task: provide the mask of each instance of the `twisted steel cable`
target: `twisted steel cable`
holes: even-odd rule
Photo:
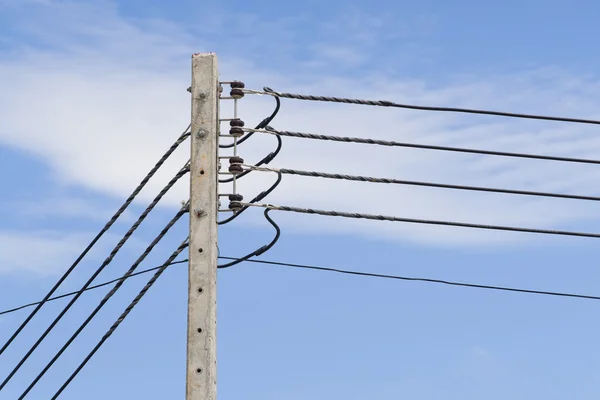
[[[278,97],[274,96],[276,102],[276,106],[274,110],[271,115],[262,120],[259,124],[256,125],[255,130],[260,130],[264,128],[275,118],[278,113],[280,109],[281,103]],[[260,166],[265,164],[269,164],[279,153],[282,147],[282,143],[281,138],[277,136],[277,145],[276,150],[268,154],[256,163],[255,166]],[[238,146],[250,138],[255,132],[249,132],[249,133],[236,142]],[[233,178],[227,178],[223,179],[219,179],[219,183],[228,183],[233,182]],[[225,145],[219,145],[219,148],[229,148],[234,147],[234,144],[229,144]],[[236,179],[239,179],[245,176],[248,173],[242,173],[237,176]]]
[[[488,115],[516,118],[542,120],[586,124],[600,125],[600,120],[550,116],[531,114],[495,111],[465,108],[428,106],[405,104],[382,100],[370,100],[325,96],[321,96],[279,92],[265,86],[264,91],[279,97],[301,100],[328,102],[351,104],[400,108],[407,109],[429,111],[462,113]]]
[[[391,147],[399,147],[441,151],[454,152],[473,154],[499,156],[518,158],[533,159],[562,162],[579,163],[600,165],[600,160],[580,158],[541,155],[535,154],[495,151],[467,148],[419,144],[404,142],[382,140],[367,138],[350,137],[308,133],[289,131],[276,130],[271,127],[267,127],[263,130],[252,130],[248,128],[243,128],[247,131],[252,131],[256,133],[260,133],[299,138],[317,140],[375,145]]]
[[[364,182],[390,184],[408,185],[415,186],[474,191],[531,196],[557,198],[591,201],[600,201],[600,197],[596,196],[565,194],[561,193],[530,191],[484,187],[464,185],[445,184],[419,181],[394,179],[390,178],[381,178],[366,176],[361,176],[333,173],[328,173],[316,171],[306,171],[293,169],[279,168],[255,167],[248,164],[243,166],[251,170],[270,172],[278,172],[282,174],[331,179]],[[251,201],[252,204],[257,201]]]
[[[124,276],[104,282],[103,283],[91,286],[83,290],[83,292],[91,291],[99,288],[104,287],[117,282],[123,279],[128,279],[137,276],[152,272],[162,267],[161,266],[144,269],[137,272],[133,273],[126,277]],[[21,310],[27,308],[35,306],[41,303],[43,301],[37,301],[2,311],[0,311],[0,316],[10,314]],[[61,294],[47,299],[47,302],[55,301],[63,298],[70,297],[82,291],[78,290]],[[188,259],[183,259],[185,260],[175,261],[168,266],[177,265],[188,262]]]
[[[188,239],[186,239],[171,255],[150,279],[124,311],[107,331],[102,338],[65,382],[53,396],[50,400],[56,400],[101,347],[106,341],[110,337],[138,303],[170,264],[174,261],[182,251],[188,247]]]
[[[249,203],[256,203],[263,200],[265,198],[274,190],[275,190],[282,180],[282,174],[277,172],[277,178],[275,182],[267,190],[263,191],[253,198]],[[248,209],[248,207],[243,207],[238,211],[237,211],[231,216],[220,221],[218,221],[218,225],[223,225],[228,223],[232,221]],[[252,166],[252,168],[258,168],[260,167]]]
[[[248,254],[233,261],[223,264],[216,266],[220,269],[228,268],[234,265],[238,264],[251,258],[255,256],[258,256],[263,254],[272,248],[276,244],[280,237],[281,231],[280,227],[276,223],[269,214],[270,210],[269,208],[265,208],[264,215],[265,219],[269,222],[276,232],[274,238],[266,245],[262,246],[256,250]]]
[[[0,351],[1,356],[5,351],[28,324],[48,300],[78,265],[91,249],[110,228],[128,207],[157,171],[178,147],[182,143],[190,136],[189,130],[191,125],[189,125],[176,141],[158,161],[155,165],[148,173],[121,206],[89,244],[46,295],[43,299],[21,324],[2,347]],[[3,385],[0,388],[2,389]]]
[[[79,298],[86,288],[90,286],[93,281],[112,260],[118,252],[133,234],[135,231],[162,198],[181,177],[189,171],[189,160],[185,165],[175,176],[159,193],[148,206],[115,247],[107,258],[88,280],[79,291],[59,314],[23,357],[0,385],[0,391],[4,388],[27,360],[68,311]]]
[[[370,214],[348,212],[323,210],[267,204],[253,204],[240,202],[240,205],[245,206],[261,207],[279,211],[327,216],[348,218],[355,219],[363,219],[381,221],[400,222],[418,224],[436,225],[480,229],[518,232],[581,237],[596,238],[600,238],[600,233],[578,232],[571,231],[551,230],[494,225],[457,222],[407,218],[391,216]]]
[[[26,396],[35,386],[39,381],[54,364],[98,313],[108,301],[122,286],[126,279],[134,273],[137,268],[145,259],[155,247],[182,216],[189,211],[189,202],[183,206],[154,239],[141,255],[135,261],[130,268],[111,290],[110,290],[86,319],[42,370],[34,379],[17,400],[23,400]]]

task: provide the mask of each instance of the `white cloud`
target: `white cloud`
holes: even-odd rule
[[[34,274],[41,277],[63,273],[77,258],[98,232],[84,231],[30,230],[26,231],[6,230],[0,230],[0,274]],[[123,228],[114,228],[102,236],[102,237],[79,264],[84,270],[89,263],[95,268],[99,267],[123,236]],[[150,243],[152,239],[139,237],[139,230],[135,235],[131,236],[119,251],[118,257],[125,255],[130,262],[145,250]],[[121,260],[115,262],[122,264]]]
[[[95,201],[90,201],[75,197],[69,197],[57,196],[59,197],[44,198],[37,201],[27,201],[7,205],[24,218],[43,219],[53,218],[72,219],[82,219],[92,221],[105,221],[111,218],[115,211],[104,206]],[[119,219],[120,222],[129,222],[133,220],[133,215],[126,209]]]
[[[74,260],[84,247],[89,238],[89,234],[78,233],[44,232],[30,232],[26,233],[7,231],[0,231],[0,242],[2,246],[0,253],[0,273],[12,273],[19,272],[34,273],[38,275],[51,275],[64,271]]]
[[[220,50],[216,44],[194,39],[174,25],[157,21],[136,23],[120,18],[115,9],[96,2],[91,6],[63,2],[44,11],[51,19],[38,17],[26,27],[31,34],[42,33],[52,44],[50,51],[24,46],[18,58],[0,60],[0,121],[0,143],[31,151],[44,159],[63,183],[78,185],[121,198],[130,192],[189,121],[189,54],[203,50]],[[396,100],[400,102],[483,107],[593,117],[599,108],[597,97],[599,81],[592,77],[576,77],[558,69],[550,68],[499,76],[461,78],[445,87],[429,87],[424,81],[396,80],[368,71],[361,77],[348,78],[328,75],[292,75],[283,70],[257,67],[252,61],[221,57],[223,78],[243,79],[250,88],[266,85],[285,91]],[[591,157],[600,155],[600,140],[592,128],[581,126],[342,105],[308,103],[284,99],[281,113],[271,125],[281,129],[491,149]],[[285,139],[284,151],[272,165],[324,171],[451,183],[600,194],[595,184],[600,176],[599,170],[581,166],[406,150]],[[509,225],[567,228],[596,221],[597,210],[591,204],[529,198],[371,184],[353,184],[286,176],[281,188],[270,198],[269,202],[411,217]],[[424,226],[341,220],[334,224],[327,218],[278,215],[288,229],[356,234],[443,245],[464,245],[517,242],[526,236]],[[240,104],[241,115],[253,124],[270,111],[272,99],[247,96]],[[186,144],[143,194],[147,200],[187,159]],[[273,138],[265,137],[246,143],[239,150],[248,161],[255,160],[273,148]],[[239,183],[247,198],[253,197],[273,176],[262,174]],[[187,197],[187,185],[183,182],[167,199],[174,206]],[[230,113],[230,103],[221,105],[223,115]]]

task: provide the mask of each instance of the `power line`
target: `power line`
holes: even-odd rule
[[[117,283],[105,296],[91,313],[60,349],[55,355],[39,373],[21,395],[18,400],[24,399],[27,395],[45,374],[54,364],[98,313],[108,301],[122,286],[126,278],[130,276],[144,260],[154,248],[165,236],[168,232],[183,215],[189,211],[189,203],[186,203],[166,225],[141,255],[137,259],[121,279]]]
[[[89,361],[93,356],[105,342],[109,338],[137,304],[164,271],[183,250],[188,247],[188,239],[186,239],[155,273],[134,299],[103,336],[99,342],[70,376],[67,380],[52,397],[51,400],[56,400],[60,395]]]
[[[264,91],[268,94],[284,98],[313,101],[330,102],[352,104],[399,108],[428,111],[447,112],[463,113],[498,116],[514,118],[542,120],[561,122],[588,124],[600,125],[600,121],[598,120],[538,115],[495,111],[465,108],[447,107],[427,106],[404,104],[389,101],[375,100],[369,100],[323,96],[307,95],[282,92],[278,92],[265,86]],[[256,91],[251,92],[256,93]]]
[[[420,278],[378,274],[355,271],[343,270],[335,268],[279,262],[264,260],[243,260],[247,262],[290,267],[324,271],[363,276],[396,279],[410,281],[417,281],[467,287],[488,289],[546,295],[578,298],[585,299],[600,300],[600,296],[595,296],[558,292],[543,291],[476,284],[457,282],[426,278]],[[127,277],[121,277],[96,285],[88,287],[85,291],[91,291],[114,283],[122,279],[126,279],[158,270],[163,266],[158,266],[133,273]],[[29,307],[35,306],[42,301],[27,304],[0,312],[0,316],[16,312]],[[48,302],[75,295],[78,291],[74,291],[50,298]],[[241,258],[222,256],[218,258],[225,260],[237,261]],[[172,262],[168,266],[183,264],[188,262],[188,259]]]
[[[566,297],[591,300],[600,300],[600,296],[595,296],[561,292],[544,291],[527,289],[477,284],[426,278],[407,277],[403,276],[382,274],[346,270],[335,268],[279,262],[262,260],[244,260],[247,262],[296,268],[339,273],[360,276],[400,280],[442,284],[454,286],[515,292],[530,294]],[[227,260],[237,260],[236,258],[228,257],[218,257]]]
[[[441,151],[486,155],[509,157],[541,160],[563,162],[591,164],[600,165],[600,160],[543,155],[485,150],[468,148],[445,146],[430,145],[402,142],[381,140],[369,138],[348,137],[287,131],[276,130],[268,126],[265,130],[255,130],[244,128],[247,132],[255,132],[290,137],[317,140],[365,144],[392,147],[399,147]]]
[[[266,208],[264,212],[264,217],[271,225],[275,230],[275,235],[271,241],[267,244],[262,246],[256,250],[244,256],[237,259],[237,260],[226,263],[225,264],[217,265],[217,268],[220,269],[228,268],[232,266],[242,262],[256,256],[259,256],[266,252],[274,246],[280,238],[281,230],[275,221],[270,217],[269,213],[270,209]]]
[[[276,102],[276,106],[272,114],[264,119],[253,129],[259,131],[264,128],[275,118],[278,113],[280,109],[281,103],[279,98],[275,97],[274,98]],[[280,137],[276,137],[278,143],[276,149],[272,152],[268,154],[255,164],[255,166],[259,166],[270,163],[279,153],[282,147],[282,142]],[[237,142],[237,146],[243,143],[250,138],[254,134],[251,131],[250,133],[240,138]],[[219,183],[228,183],[233,182],[233,177],[231,178],[219,179]],[[230,148],[235,147],[233,143],[225,145],[219,145],[219,148]],[[236,179],[239,179],[245,176],[248,173],[241,173],[236,176]]]
[[[461,190],[487,192],[531,196],[546,197],[593,201],[600,201],[600,197],[594,196],[563,194],[559,193],[518,190],[495,188],[461,185],[447,184],[387,178],[381,178],[365,176],[361,176],[313,171],[309,171],[281,168],[256,167],[249,165],[243,165],[250,170],[273,172],[279,172],[283,174],[330,179],[356,181],[363,182],[408,185],[417,186]]]
[[[256,125],[256,130],[262,129],[268,125],[276,116],[279,112],[281,106],[280,99],[276,97],[274,97],[276,104],[274,111],[267,117],[263,119],[260,123]],[[253,135],[248,135],[242,138],[237,141],[237,145],[241,144],[250,138]],[[235,144],[231,143],[232,144],[220,144],[218,148],[233,148]]]
[[[0,356],[4,352],[33,318],[45,303],[56,291],[65,280],[79,264],[97,242],[103,236],[122,214],[148,182],[183,141],[185,141],[190,135],[189,130],[191,125],[189,125],[182,134],[160,159],[144,178],[122,205],[73,263],[61,277],[44,298],[22,323],[2,347],[0,350]]]
[[[2,390],[42,342],[79,298],[85,289],[91,285],[93,281],[113,259],[120,250],[147,216],[154,208],[178,180],[189,171],[189,160],[185,165],[158,194],[129,229],[102,264],[93,274],[84,285],[79,293],[77,293],[36,341],[18,363],[11,372],[0,385],[0,390]]]
[[[240,206],[251,205],[249,206],[268,208],[274,210],[298,213],[358,219],[409,223],[458,227],[480,229],[532,233],[554,235],[582,237],[596,238],[600,238],[600,233],[577,232],[571,231],[551,230],[493,225],[480,224],[446,221],[407,218],[391,216],[337,211],[319,210],[315,209],[265,204],[252,204],[239,202]]]
[[[274,190],[275,190],[282,180],[282,174],[277,172],[277,178],[270,188],[260,193],[251,200],[250,199],[250,203],[255,203],[263,200],[267,196]],[[231,216],[223,220],[218,221],[218,225],[222,225],[226,224],[239,217],[242,213],[246,211],[248,207],[243,207],[242,209],[238,210]],[[258,164],[255,164],[252,168],[256,168]],[[249,170],[244,172],[250,172]]]
[[[128,276],[124,276],[99,284],[91,286],[83,290],[83,292],[94,290],[100,288],[104,287],[121,280],[125,280],[136,276],[145,274],[156,270],[162,267],[160,266],[142,270],[137,272],[133,273]],[[2,311],[0,311],[0,316],[10,314],[21,310],[27,308],[35,306],[43,302],[44,301],[38,301]],[[72,296],[78,293],[82,292],[82,290],[78,290],[80,291],[75,291],[66,293],[47,299],[46,302],[49,302]],[[169,266],[176,265],[189,262],[185,259],[171,263]]]
[[[417,282],[441,284],[452,286],[473,288],[521,293],[528,294],[573,298],[591,300],[600,300],[600,296],[595,296],[572,293],[546,291],[490,285],[477,284],[436,279],[412,277],[347,270],[336,268],[263,260],[243,260],[246,262],[257,264],[280,266],[292,268],[313,270],[327,272],[331,272],[356,276],[369,277]],[[104,343],[114,332],[129,313],[168,266],[175,264],[173,261],[187,246],[187,239],[182,244],[172,256],[162,266],[152,269],[157,271],[151,279],[106,333],[99,342],[50,400],[56,400]],[[223,256],[219,256],[219,259],[235,261],[242,260],[239,258]],[[183,260],[179,262],[185,262],[188,260]]]

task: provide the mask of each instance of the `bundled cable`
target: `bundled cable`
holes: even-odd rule
[[[189,243],[187,238],[171,255],[156,272],[133,300],[116,320],[103,336],[101,340],[97,344],[90,352],[59,389],[52,397],[51,400],[56,400],[60,395],[64,391],[77,375],[84,367],[126,318],[132,310],[140,301],[147,292],[170,264],[178,257],[181,252],[187,248]]]
[[[71,266],[65,272],[43,299],[21,324],[2,347],[0,349],[0,355],[2,355],[10,345],[44,305],[79,264],[92,248],[109,229],[129,206],[149,181],[178,147],[182,143],[190,136],[189,131],[190,127],[189,125],[175,142],[159,160],[130,195],[123,204],[88,245]],[[5,386],[0,385],[0,390]]]
[[[98,289],[120,281],[128,279],[151,272],[155,271],[161,267],[161,266],[144,269],[131,274],[114,279],[95,285],[89,287],[82,291],[81,290],[64,293],[60,295],[54,296],[46,300],[48,302],[54,301],[68,297],[71,297],[81,292],[85,292]],[[38,302],[33,302],[2,311],[0,311],[0,316],[10,314],[34,306],[39,305],[43,301],[36,301]],[[185,260],[175,261],[168,266],[186,263],[190,260],[187,259],[183,259]]]
[[[183,215],[189,211],[189,203],[186,203],[176,214],[155,238],[151,243],[132,265],[125,274],[105,296],[98,305],[80,326],[36,377],[18,399],[21,400],[27,395],[45,374],[54,364],[98,313],[108,301],[122,286],[125,280],[134,273],[137,268],[145,259],[154,248],[164,237],[173,226]]]
[[[262,201],[265,198],[278,187],[282,180],[282,174],[279,172],[277,172],[277,178],[271,187],[264,191],[260,193],[249,202],[252,204]],[[218,222],[219,225],[223,225],[228,223],[232,221],[240,215],[250,207],[244,206],[235,211],[233,215],[225,219]],[[252,168],[259,168],[261,167],[252,166]]]
[[[508,157],[562,162],[577,163],[600,165],[600,160],[594,159],[589,159],[543,155],[537,154],[519,153],[455,147],[431,145],[366,138],[328,135],[280,130],[276,130],[270,126],[262,130],[258,130],[244,129],[249,132],[269,134],[273,135],[306,139],[347,143],[353,143],[373,145],[389,147],[399,147],[450,152]]]
[[[330,179],[363,182],[417,186],[472,191],[486,192],[507,194],[531,196],[557,198],[576,200],[596,201],[600,201],[600,197],[596,196],[580,195],[559,193],[519,190],[462,185],[448,184],[388,178],[382,178],[366,176],[361,176],[314,171],[310,171],[282,168],[274,168],[258,167],[247,165],[245,167],[251,170],[271,172],[276,172],[281,174]],[[250,202],[255,203],[256,201]]]
[[[268,209],[287,212],[308,214],[356,219],[361,219],[381,221],[398,222],[418,224],[435,225],[479,229],[541,234],[595,238],[600,238],[600,233],[553,230],[507,226],[468,223],[460,222],[408,218],[382,215],[326,210],[266,204],[252,204],[240,202],[240,206],[247,206],[262,207]]]
[[[88,287],[92,284],[95,279],[113,259],[139,226],[164,196],[174,185],[180,178],[189,172],[189,160],[180,171],[175,176],[159,193],[138,218],[111,252],[110,254],[98,269],[93,274],[74,297],[70,301],[67,305],[59,314],[31,347],[5,379],[0,385],[0,391],[4,388],[22,366],[48,335]]]
[[[402,108],[407,109],[427,111],[446,112],[476,114],[516,118],[542,120],[586,124],[600,125],[600,120],[596,120],[576,118],[560,117],[518,113],[474,109],[466,108],[446,107],[428,106],[405,104],[382,100],[370,100],[324,96],[310,95],[279,92],[265,86],[264,93],[284,98],[313,101],[341,103],[385,107]]]
[[[253,166],[259,166],[270,163],[279,153],[282,147],[282,142],[280,137],[276,135],[277,141],[277,145],[276,149],[272,152],[268,154],[255,164]],[[261,121],[253,130],[261,130],[268,126],[269,123],[275,118],[279,111],[281,103],[279,98],[275,95],[276,105],[274,110],[271,115]],[[249,132],[248,134],[238,140],[236,144],[219,145],[219,148],[231,148],[235,145],[241,144],[250,138],[255,132]],[[219,183],[229,183],[233,182],[233,178],[219,179]],[[244,172],[239,174],[236,179],[240,179],[250,172]]]
[[[262,255],[273,247],[280,238],[281,231],[279,227],[275,222],[270,216],[269,213],[270,209],[266,208],[264,212],[264,217],[272,226],[275,229],[276,233],[274,237],[269,244],[262,246],[258,249],[242,257],[236,259],[230,262],[224,264],[218,265],[218,268],[222,269],[230,267],[236,265],[253,257]]]

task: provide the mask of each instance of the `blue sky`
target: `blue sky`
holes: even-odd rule
[[[250,88],[395,100],[402,102],[485,108],[599,118],[600,59],[594,51],[599,5],[591,1],[474,2],[332,1],[277,2],[271,1],[114,1],[0,0],[0,214],[0,310],[40,299],[189,122],[190,54],[210,50],[218,53],[222,79],[242,79]],[[248,264],[219,272],[218,305],[219,399],[468,399],[596,399],[600,394],[600,359],[595,349],[599,330],[594,302],[372,279]],[[595,239],[553,238],[275,214],[284,232],[278,245],[262,258],[374,272],[598,295]],[[281,129],[593,158],[600,154],[596,127],[298,102],[286,99],[273,126]],[[187,275],[184,265],[170,268],[60,398],[64,399],[147,398],[184,398]],[[269,199],[272,203],[425,218],[600,232],[597,204],[326,181],[289,177]],[[598,168],[547,163],[304,141],[289,138],[274,166],[406,179],[598,195]],[[44,399],[55,391],[148,279],[140,276],[129,281],[27,398]],[[79,288],[153,196],[188,159],[186,143],[60,291]],[[108,288],[87,293],[1,394],[0,399],[15,399],[106,292]],[[121,275],[188,196],[186,182],[181,182],[100,277],[105,281]],[[255,210],[219,231],[221,255],[239,256],[263,244],[273,234]],[[0,359],[0,378],[4,377],[66,302],[57,301],[46,308]],[[272,110],[272,99],[248,95],[240,104],[240,115],[252,125]],[[188,233],[182,220],[141,267],[157,266]],[[245,159],[256,160],[273,148],[272,137],[257,137],[240,148]],[[274,178],[264,172],[239,183],[248,199]],[[27,315],[26,311],[0,317],[1,344]],[[232,111],[223,103],[223,116]]]

